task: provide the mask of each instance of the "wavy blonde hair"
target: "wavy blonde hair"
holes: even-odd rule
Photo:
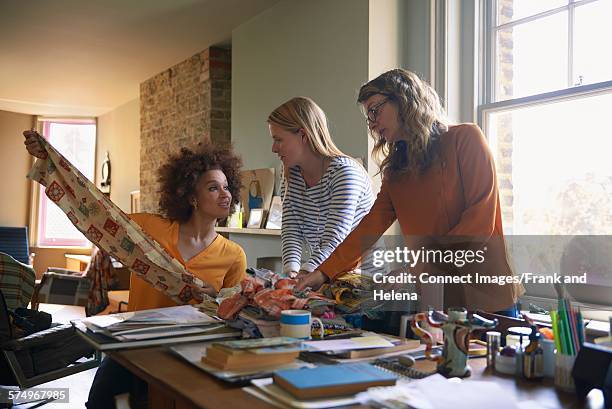
[[[418,77],[415,73],[402,69],[393,69],[382,74],[361,87],[358,96],[358,103],[363,104],[373,95],[378,94],[386,96],[390,101],[398,106],[401,126],[408,137],[407,141],[402,140],[389,144],[382,136],[369,132],[375,143],[373,148],[372,155],[379,165],[380,172],[403,173],[403,172],[422,173],[429,168],[436,153],[437,138],[448,129],[446,118],[440,99],[435,90],[426,82]]]

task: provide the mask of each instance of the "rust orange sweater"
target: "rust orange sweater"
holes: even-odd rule
[[[485,270],[491,275],[513,275],[506,255],[495,166],[485,138],[479,127],[473,124],[462,124],[449,127],[448,131],[440,137],[439,154],[426,172],[418,176],[403,174],[384,178],[381,189],[372,208],[357,227],[318,269],[332,279],[339,274],[355,267],[361,256],[361,249],[371,246],[397,218],[403,236],[459,236],[484,238],[489,241]],[[460,293],[453,296],[452,302],[493,311],[504,309],[516,302],[520,288],[513,285],[495,285],[463,285],[454,289]]]

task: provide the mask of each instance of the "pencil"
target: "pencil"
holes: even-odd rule
[[[560,338],[558,323],[558,320],[557,311],[551,309],[550,313],[553,330],[554,339],[555,347],[557,350],[560,355],[562,352]]]
[[[584,342],[584,323],[581,311],[578,308],[577,314],[578,334],[579,342],[581,347]]]
[[[580,343],[579,339],[578,332],[577,318],[576,313],[569,300],[570,299],[566,299],[567,308],[570,313],[569,318],[570,316],[570,322],[572,331],[571,332],[574,350],[574,354],[577,354],[580,349]]]
[[[575,353],[573,346],[573,343],[571,333],[571,325],[570,321],[566,307],[566,302],[565,304],[566,299],[560,299],[560,310],[559,312],[561,317],[563,332],[564,339],[566,344],[565,353],[568,355],[574,355]]]

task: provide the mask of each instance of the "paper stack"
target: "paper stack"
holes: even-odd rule
[[[102,316],[97,316],[71,321],[77,330],[77,334],[98,350],[102,351],[153,346],[182,343],[236,338],[242,336],[241,331],[226,327],[224,323],[201,312],[189,304],[175,307],[161,308]]]
[[[210,327],[220,327],[224,325],[219,321],[201,312],[190,305],[180,306],[122,313],[103,316],[94,316],[80,321],[93,333],[105,335],[119,341],[131,341],[180,336],[205,332],[211,329]]]

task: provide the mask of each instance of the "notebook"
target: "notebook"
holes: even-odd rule
[[[370,387],[379,386],[390,386],[395,384],[397,379],[396,375],[366,363],[356,363],[341,365],[327,365],[318,367],[276,371],[273,376],[274,383],[294,396],[300,399],[312,399],[324,397],[349,395],[366,390]]]
[[[378,359],[373,362],[372,361],[372,365],[378,368],[391,373],[401,378],[417,379],[421,379],[431,375],[436,372],[426,372],[413,367],[411,367],[401,364],[398,360],[398,358],[389,358],[387,359]]]

